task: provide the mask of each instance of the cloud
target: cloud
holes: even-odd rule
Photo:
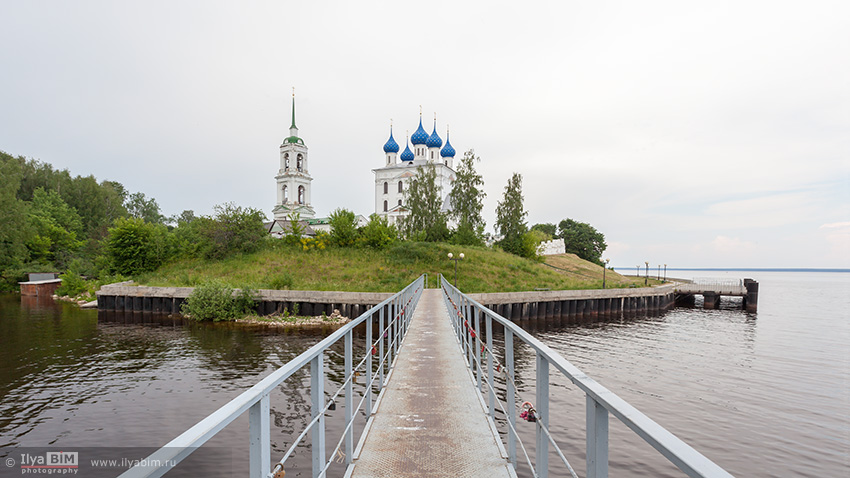
[[[840,222],[830,223],[824,224],[819,227],[821,229],[827,229],[846,228],[850,228],[850,221],[846,222]]]

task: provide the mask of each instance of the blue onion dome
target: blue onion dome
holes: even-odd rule
[[[436,123],[434,129],[432,133],[429,137],[426,142],[426,146],[430,148],[434,147],[438,148],[442,146],[443,144],[441,139],[438,135],[436,131]]]
[[[391,129],[390,136],[388,140],[383,147],[384,153],[398,153],[399,149],[400,148],[398,144],[394,139],[392,133],[392,127]]]
[[[448,157],[454,157],[456,153],[455,149],[451,146],[450,142],[447,135],[447,139],[445,145],[442,149],[440,153],[441,157],[445,158]]]
[[[404,152],[403,151],[399,158],[403,161],[413,161],[414,159],[414,155],[410,148],[409,149],[409,145],[406,145]]]
[[[422,125],[421,116],[420,121],[418,129],[414,133],[410,138],[411,143],[414,145],[418,145],[425,144],[429,137],[428,133],[424,129]]]

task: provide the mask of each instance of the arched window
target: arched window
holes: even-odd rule
[[[299,186],[298,189],[298,203],[300,204],[304,204],[304,199],[305,201],[304,195],[305,191],[304,186]]]
[[[400,181],[398,183],[398,193],[402,193],[403,191],[403,183],[404,182]]]
[[[297,163],[296,165],[297,171],[302,171],[303,167],[303,158],[302,154],[298,154],[297,159]]]
[[[283,203],[287,203],[288,201],[288,189],[286,185],[284,185],[282,189],[283,195]]]
[[[398,201],[398,206],[401,206],[402,205],[402,201],[400,198]]]
[[[290,166],[289,158],[289,154],[287,153],[284,154],[285,166],[285,170],[288,170]]]
[[[430,154],[430,159],[433,160],[434,158],[434,151],[431,151]]]
[[[383,193],[386,194],[388,193],[388,182],[384,182],[383,185]]]
[[[388,211],[388,202],[385,200],[383,203],[383,211],[386,212]]]

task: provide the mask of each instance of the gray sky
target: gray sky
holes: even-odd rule
[[[440,136],[450,124],[452,144],[459,153],[474,147],[487,192],[485,218],[492,231],[495,207],[512,172],[521,172],[529,224],[573,218],[593,225],[606,235],[612,265],[628,267],[647,262],[675,267],[850,267],[850,4],[840,1],[430,2],[0,1],[0,66],[0,150],[49,162],[74,173],[118,181],[155,198],[168,215],[188,209],[207,215],[214,205],[229,201],[261,209],[269,216],[274,205],[279,143],[288,135],[291,87],[297,87],[297,124],[310,152],[314,207],[321,216],[342,205],[366,216],[373,211],[373,168],[381,167],[391,117],[398,143],[417,127],[420,104],[430,133],[436,111]]]

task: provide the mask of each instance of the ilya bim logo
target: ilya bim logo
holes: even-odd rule
[[[79,459],[78,452],[67,452],[59,451],[57,452],[47,452],[42,455],[21,454],[20,463],[22,474],[76,474],[79,466]]]

